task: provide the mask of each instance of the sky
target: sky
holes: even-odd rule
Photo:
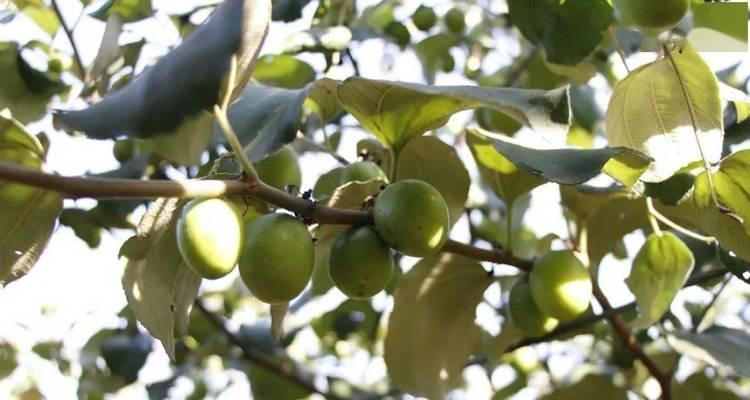
[[[0,382],[0,398],[5,398],[31,375],[43,390],[59,399],[75,398],[76,380],[62,377],[53,366],[29,350],[36,342],[63,340],[72,358],[88,338],[102,327],[113,327],[119,323],[115,315],[126,304],[119,279],[124,265],[116,256],[122,242],[131,235],[126,231],[104,232],[99,249],[91,250],[66,227],[58,227],[39,263],[27,276],[0,291],[0,338],[16,345],[20,351],[20,366],[10,379]],[[116,168],[118,164],[111,155],[112,142],[89,140],[53,130],[48,118],[31,127],[49,133],[52,143],[48,165],[62,175],[78,175],[88,172],[101,172]],[[394,59],[377,56],[393,50],[395,45],[376,40],[354,45],[353,52],[361,61],[360,66],[364,77],[420,82],[422,75],[417,58],[412,52],[404,52]],[[139,69],[163,54],[178,37],[164,12],[188,11],[196,1],[153,0],[158,18],[127,26],[120,43],[139,39],[138,33],[146,32],[150,44],[145,49]],[[566,236],[566,228],[558,211],[559,195],[555,185],[544,185],[534,191],[531,211],[524,222],[541,237],[548,233]],[[608,278],[600,284],[616,306],[633,300],[623,281],[629,272],[629,265],[610,258],[603,265],[602,274]],[[76,27],[74,36],[85,64],[90,64],[96,54],[105,23],[84,16]],[[491,383],[500,386],[512,376],[502,367],[488,380],[480,367],[467,368],[466,377],[471,383],[467,398],[477,399],[488,398],[492,392]],[[366,354],[356,354],[352,359],[357,375],[325,363],[318,365],[320,371],[347,374],[354,381],[375,381],[384,375],[385,369],[382,359],[374,360],[363,375],[359,373],[367,363]],[[314,10],[308,6],[302,19],[290,24],[273,23],[262,53],[275,53],[289,34],[307,27]],[[148,383],[169,377],[168,360],[157,341],[155,349],[140,377]],[[0,25],[0,41],[11,40],[25,41],[34,38],[44,39],[44,34],[29,27],[29,23],[20,18],[9,25]],[[324,155],[302,157],[304,165],[303,187],[312,187],[319,173],[336,166],[335,161]],[[713,70],[720,70],[741,61],[740,75],[747,76],[750,66],[745,53],[703,53]],[[517,44],[499,39],[498,52],[486,59],[483,68],[491,72],[511,61],[520,51]],[[335,292],[310,305],[301,313],[312,317],[335,307],[345,297]],[[248,389],[241,373],[230,376],[216,375],[215,384],[220,385],[229,378],[236,383],[221,398],[244,396]],[[477,322],[492,333],[497,333],[498,321],[494,311],[486,304],[478,308]],[[76,21],[81,11],[79,0],[59,0],[66,21]],[[293,346],[290,351],[299,357],[316,349],[309,329],[298,340],[302,345]],[[344,135],[342,155],[351,160],[355,159],[354,144],[362,134],[353,130]],[[439,73],[436,84],[451,85],[472,83],[460,75]],[[577,358],[556,357],[551,360],[554,371],[568,371]],[[599,90],[598,99],[604,107],[610,94],[600,75],[590,83]],[[631,68],[653,60],[654,53],[641,53],[627,59]],[[470,114],[461,112],[448,123],[448,130],[458,132]],[[140,386],[118,393],[117,399],[143,398],[144,388]],[[458,223],[452,234],[458,240],[466,240],[468,231],[465,218]],[[478,177],[469,151],[464,146],[458,149],[476,181]],[[633,255],[644,239],[641,234],[627,236],[628,248]],[[348,66],[333,68],[329,77],[341,79],[353,74]],[[70,51],[66,36],[59,32],[52,43],[60,50]],[[231,283],[235,275],[206,285],[205,289],[219,289]],[[301,55],[318,70],[322,70],[323,60],[318,56]],[[439,15],[451,4],[439,1],[424,2],[435,5]],[[375,299],[376,306],[387,308],[392,304],[381,295]],[[190,393],[190,384],[182,380],[176,392]],[[498,301],[499,292],[495,287],[486,294],[490,301]],[[76,108],[84,106],[80,100],[55,107]],[[96,204],[91,200],[80,200],[74,205],[86,208]],[[308,321],[294,315],[288,323],[303,325]],[[539,345],[541,353],[551,346],[556,351],[566,344]],[[625,76],[624,66],[615,61],[617,76]],[[396,17],[405,18],[413,11],[405,6]],[[469,25],[479,11],[473,10],[467,14]],[[682,295],[700,296],[706,293],[689,290]],[[462,57],[458,57],[457,72],[462,70]],[[739,285],[733,285],[729,290],[742,290]],[[132,217],[136,223],[142,210]],[[66,207],[75,203],[66,200]]]

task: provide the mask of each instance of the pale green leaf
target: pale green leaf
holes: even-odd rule
[[[25,15],[36,23],[38,27],[53,38],[60,26],[60,22],[53,10],[45,5],[33,5],[25,7],[22,11]]]
[[[300,88],[310,83],[315,79],[316,73],[314,69],[308,64],[290,55],[266,55],[258,59],[255,70],[253,74],[253,78],[266,85],[291,89]]]
[[[468,130],[465,138],[477,164],[482,179],[494,192],[498,196],[510,206],[519,196],[546,182],[544,180],[531,174],[525,170],[517,167],[493,147],[491,141],[476,131]]]
[[[745,330],[729,328],[720,326],[713,326],[700,333],[695,333],[688,331],[680,331],[672,333],[668,338],[669,342],[679,353],[707,363],[715,367],[726,366],[743,376],[750,376],[750,349],[748,345],[750,341],[750,335]]]
[[[588,254],[592,265],[597,265],[605,255],[616,250],[617,245],[625,235],[633,231],[648,227],[647,210],[645,200],[628,198],[621,195],[595,208],[589,215],[587,219]]]
[[[339,85],[338,97],[344,109],[350,113],[369,131],[376,135],[384,144],[399,150],[411,139],[428,131],[443,126],[453,114],[463,110],[481,107],[493,108],[506,113],[541,134],[551,137],[563,137],[567,131],[570,119],[570,108],[567,88],[562,88],[551,91],[463,86],[433,86],[399,82],[381,81],[354,77],[346,80]]]
[[[637,329],[645,328],[658,321],[669,308],[674,298],[684,285],[693,269],[695,262],[694,256],[688,247],[676,236],[669,232],[663,232],[661,236],[654,234],[649,235],[633,261],[631,272],[626,282],[630,290],[635,296],[638,307],[639,317],[632,324]]]
[[[605,204],[610,201],[620,192],[621,188],[615,186],[603,188],[583,185],[559,185],[562,204],[571,212],[575,215],[579,222],[584,222],[593,211],[600,206]]]
[[[384,356],[389,375],[396,386],[413,395],[442,399],[447,392],[461,383],[463,368],[472,351],[480,344],[481,330],[474,324],[476,307],[481,300],[485,289],[494,281],[477,261],[445,253],[423,259],[401,278],[396,288],[393,312],[390,317],[384,348]]]
[[[446,144],[434,136],[422,136],[412,140],[404,147],[399,156],[397,176],[397,180],[416,179],[424,181],[435,187],[442,195],[448,206],[452,223],[454,223],[463,215],[470,185],[470,178],[468,172],[453,147]]]
[[[58,217],[62,210],[63,201],[61,196],[57,193],[6,181],[0,181],[0,243],[0,288],[24,276],[37,262],[52,235]],[[29,134],[19,122],[9,117],[8,112],[1,112],[0,117],[0,162],[9,162],[32,168],[42,169],[44,158],[44,151],[40,142],[33,135]]]
[[[657,182],[667,179],[680,169],[695,161],[701,160],[701,154],[692,125],[689,108],[684,99],[682,87],[669,58],[662,58],[632,72],[615,87],[606,116],[607,137],[611,146],[623,146],[641,151],[654,159],[648,171],[640,178],[644,181]],[[721,156],[723,139],[723,112],[716,76],[695,50],[685,41],[670,51],[687,90],[691,105],[695,113],[700,145],[707,160],[712,163],[718,162]]]
[[[202,278],[192,271],[183,260],[177,247],[176,230],[177,218],[185,202],[177,199],[158,199],[152,203],[140,222],[137,235],[127,241],[121,250],[121,255],[128,259],[122,280],[129,308],[152,336],[160,340],[168,355],[174,360],[175,354],[175,338],[182,336],[186,332],[189,319],[189,311],[198,291]],[[131,259],[132,250],[136,250]]]
[[[154,153],[171,162],[184,166],[197,166],[201,164],[201,158],[212,138],[214,133],[213,128],[214,122],[214,118],[212,114],[207,112],[200,112],[200,113],[186,119],[177,127],[175,131],[168,135],[159,135],[153,139],[154,145]]]

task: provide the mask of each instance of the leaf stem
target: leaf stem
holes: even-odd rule
[[[258,182],[259,178],[251,161],[248,159],[240,142],[228,119],[227,111],[231,98],[233,88],[235,84],[237,71],[237,60],[235,55],[231,59],[229,73],[225,90],[221,103],[214,106],[214,114],[236,158],[239,162],[246,175],[247,181],[250,183]]]
[[[648,213],[648,218],[654,232],[658,237],[662,237],[663,234],[653,211],[655,211],[653,204],[652,197],[646,197],[646,202]]]
[[[674,222],[662,214],[654,207],[652,199],[653,198],[647,197],[646,203],[648,208],[649,218],[654,218],[673,229],[690,237],[703,242],[709,245],[716,243],[717,241],[716,237],[701,235],[686,228]]]

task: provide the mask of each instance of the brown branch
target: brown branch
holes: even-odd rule
[[[219,316],[208,310],[200,299],[196,299],[194,303],[196,307],[217,329],[223,333],[232,344],[238,347],[242,351],[242,355],[245,360],[258,365],[274,373],[293,384],[309,392],[318,394],[328,399],[337,400],[343,400],[343,398],[317,388],[314,383],[301,376],[293,370],[283,367],[266,355],[246,346],[245,344],[234,332],[230,331],[224,322]]]
[[[78,177],[65,177],[10,163],[0,161],[0,179],[58,192],[69,198],[149,198],[168,197],[185,198],[231,196],[248,196],[257,198],[293,212],[322,224],[355,225],[365,225],[373,223],[370,212],[330,207],[297,197],[260,182],[249,183],[239,180],[194,180],[181,182],[162,180],[143,180]],[[450,240],[444,246],[442,251],[462,255],[482,261],[511,265],[526,271],[530,270],[533,262],[518,258],[498,250],[487,250]]]
[[[672,400],[671,391],[672,375],[668,373],[663,372],[653,359],[646,354],[635,337],[632,334],[627,326],[619,316],[612,315],[607,318],[610,322],[615,332],[623,341],[628,350],[646,367],[649,372],[658,382],[661,388],[661,398],[664,400]],[[594,296],[605,311],[614,310],[604,294],[595,281],[593,287]]]
[[[59,21],[63,30],[67,37],[71,46],[73,52],[73,56],[79,72],[79,76],[82,82],[87,82],[87,75],[86,68],[84,67],[80,53],[73,37],[73,33],[66,23],[59,7],[56,0],[51,0],[51,6]]]

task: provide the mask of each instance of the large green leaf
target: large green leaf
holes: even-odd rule
[[[723,366],[729,367],[742,376],[750,376],[750,349],[748,345],[750,341],[750,335],[744,330],[730,328],[719,326],[713,326],[700,333],[695,333],[688,331],[680,331],[672,333],[669,337],[670,344],[680,353],[710,364],[716,367]]]
[[[604,34],[609,26],[613,21],[613,11],[607,0],[573,0],[561,1],[539,0],[508,0],[508,6],[512,21],[529,41],[544,47],[549,61],[555,63],[569,65],[578,64],[592,52],[602,40]]]
[[[207,22],[191,33],[182,43],[122,89],[112,93],[88,108],[77,111],[58,111],[55,116],[56,124],[67,129],[81,131],[90,137],[101,139],[121,136],[146,137],[172,133],[184,120],[217,103],[225,76],[233,56],[238,57],[237,88],[243,88],[254,68],[255,59],[265,36],[270,19],[271,8],[270,0],[227,0],[219,5]]]
[[[314,69],[308,64],[290,55],[266,55],[259,58],[255,70],[253,74],[253,78],[264,84],[271,86],[293,89],[302,87],[310,83],[315,79],[316,73]]]
[[[338,88],[338,98],[344,109],[350,113],[369,131],[373,133],[385,144],[399,150],[411,139],[445,124],[452,115],[463,110],[481,107],[488,107],[502,111],[540,133],[552,137],[563,137],[567,131],[570,118],[570,109],[567,87],[551,91],[463,86],[431,86],[409,83],[382,81],[353,77],[344,81]]]
[[[52,96],[65,90],[66,86],[60,81],[59,77],[43,73],[35,69],[24,60],[16,43],[0,42],[0,76],[4,77],[0,81],[0,109],[9,108],[15,118],[23,123],[27,123],[39,119],[47,112],[47,108]]]
[[[650,162],[649,158],[637,151],[621,147],[616,148],[584,149],[563,148],[557,149],[538,149],[519,145],[509,138],[499,135],[492,135],[489,140],[495,148],[517,166],[543,179],[561,184],[575,185],[583,183],[604,172],[628,186],[632,185],[647,168]]]
[[[230,108],[228,114],[230,123],[237,134],[251,161],[256,162],[277,151],[284,145],[294,140],[300,128],[300,120],[305,109],[315,114],[322,113],[318,118],[324,120],[330,117],[330,109],[336,108],[329,105],[334,94],[333,88],[337,82],[329,79],[321,79],[299,89],[277,88],[255,84],[247,85],[240,98]],[[220,135],[221,129],[218,124],[214,124],[214,132]]]
[[[175,354],[175,338],[184,335],[187,330],[190,308],[197,295],[202,278],[194,273],[183,260],[177,247],[176,230],[177,219],[185,202],[177,199],[159,199],[152,203],[138,226],[138,233],[123,244],[119,254],[128,259],[122,279],[122,282],[129,308],[152,336],[160,340],[168,355],[174,360]]]
[[[702,158],[691,121],[690,106],[694,111],[702,152],[710,163],[718,162],[721,156],[723,139],[723,111],[716,77],[709,67],[688,43],[684,42],[670,51],[686,88],[691,105],[685,103],[682,86],[668,57],[641,67],[631,73],[615,87],[606,115],[607,137],[611,146],[623,146],[640,150],[655,160],[641,179],[648,182],[658,182],[667,179],[680,169]]]
[[[463,215],[470,185],[470,178],[468,172],[453,147],[446,144],[434,136],[422,136],[414,139],[407,144],[401,152],[397,165],[397,180],[416,179],[424,181],[435,187],[443,196],[448,206],[452,223],[454,223]]]
[[[53,232],[57,218],[62,210],[62,198],[58,193],[5,181],[0,181],[0,245],[0,288],[24,276],[34,265],[41,255]],[[44,151],[41,143],[18,122],[10,117],[7,112],[0,112],[0,162],[8,162],[32,168],[41,169],[44,161]]]
[[[645,328],[658,321],[669,308],[674,298],[684,285],[693,269],[695,262],[694,256],[688,247],[676,236],[669,232],[663,232],[660,236],[656,233],[649,235],[633,261],[632,268],[629,276],[626,280],[628,287],[635,296],[639,314],[639,318],[633,322],[633,326],[637,329]]]
[[[604,376],[591,374],[586,376],[578,382],[570,386],[564,387],[556,390],[552,393],[541,398],[543,400],[569,400],[592,399],[625,400],[628,398],[626,390],[614,385],[611,378]]]
[[[626,234],[638,229],[648,228],[647,210],[645,200],[641,199],[633,199],[622,196],[618,196],[608,202],[595,208],[590,214],[587,219],[588,254],[592,265],[597,265],[605,255],[615,250],[618,244]]]
[[[401,389],[411,394],[431,398],[443,398],[446,392],[460,384],[462,377],[461,373],[468,358],[481,341],[481,330],[474,324],[476,307],[481,300],[485,289],[494,281],[480,265],[474,260],[451,254],[440,254],[422,259],[399,280],[395,293],[394,308],[389,321],[384,347],[384,355],[389,374],[394,384]]]
[[[525,170],[517,167],[493,147],[491,141],[476,131],[468,129],[466,137],[467,143],[477,164],[482,179],[493,191],[499,197],[510,206],[517,198],[545,182],[544,180],[531,174]]]

